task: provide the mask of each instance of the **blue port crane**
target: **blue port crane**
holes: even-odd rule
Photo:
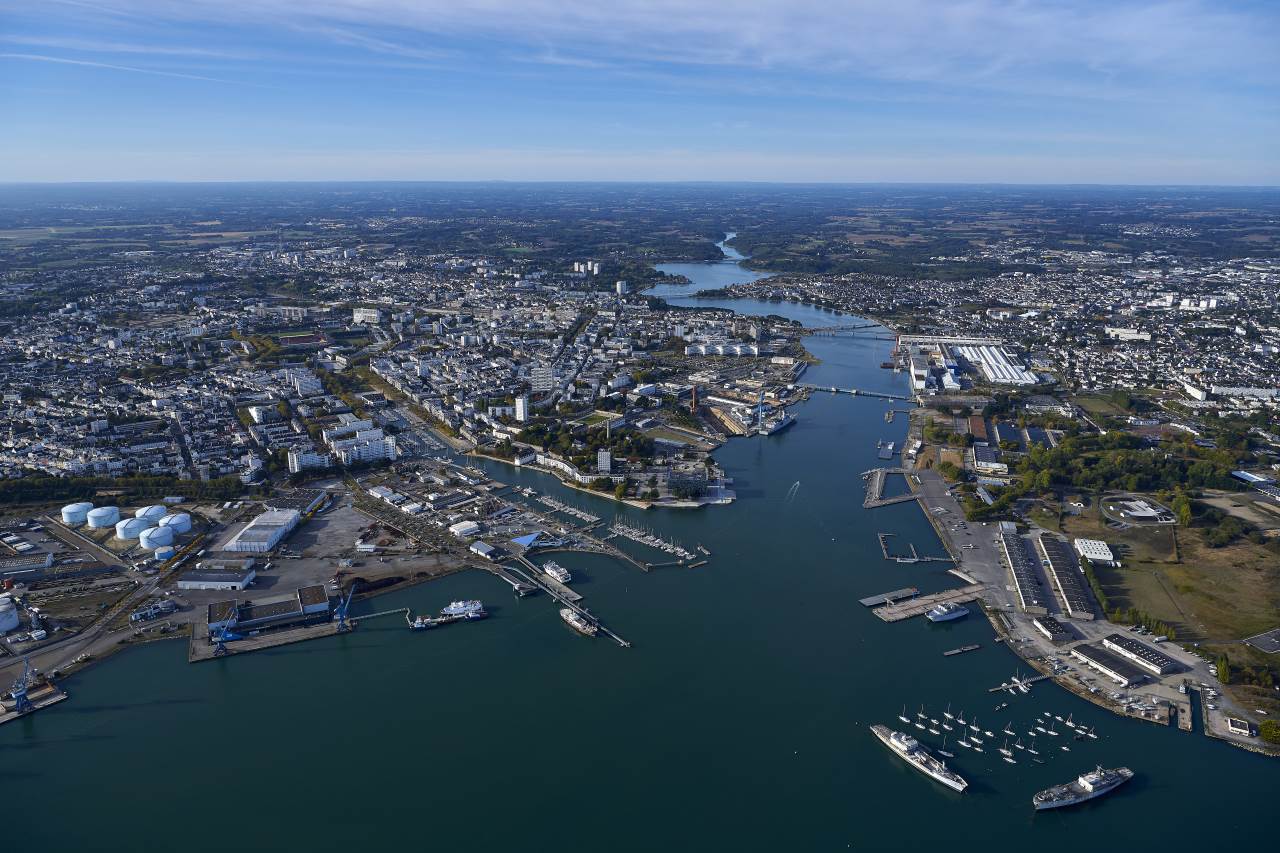
[[[215,657],[227,654],[226,642],[244,639],[243,635],[234,632],[229,625],[221,625],[212,632],[210,639],[216,644],[214,653]]]
[[[351,627],[347,620],[349,607],[353,597],[357,581],[353,580],[345,600],[340,597],[339,602],[334,612],[334,620],[338,623],[337,630],[341,632],[351,631]]]
[[[28,657],[24,661],[24,668],[11,687],[9,692],[15,702],[15,712],[21,714],[35,709],[28,696],[29,689],[35,677]]]

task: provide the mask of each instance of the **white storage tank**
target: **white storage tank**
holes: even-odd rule
[[[89,510],[87,514],[87,523],[90,528],[101,529],[109,528],[115,525],[120,519],[120,513],[118,508],[114,506],[105,506]]]
[[[172,528],[175,534],[181,534],[189,532],[192,528],[192,523],[191,516],[187,513],[177,513],[166,516],[159,521],[159,526]]]
[[[135,511],[135,517],[152,522],[156,522],[167,514],[167,508],[162,505],[149,505],[141,508]]]
[[[163,546],[172,545],[174,538],[174,534],[173,530],[167,527],[151,527],[141,532],[139,536],[139,546],[146,549],[152,550]]]
[[[163,562],[168,560],[174,557],[176,553],[176,549],[171,546],[163,546],[155,550],[154,556],[156,561]]]
[[[10,595],[0,595],[0,635],[15,630],[19,627],[19,620],[17,608]]]
[[[138,538],[141,533],[149,527],[151,523],[145,520],[135,517],[122,520],[115,525],[115,534],[118,539],[123,540],[130,540]]]
[[[92,503],[86,502],[78,502],[64,506],[61,510],[61,518],[63,523],[69,525],[78,525],[86,522],[88,514],[94,507]]]

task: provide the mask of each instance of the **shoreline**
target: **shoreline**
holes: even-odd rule
[[[684,509],[698,509],[703,507],[727,505],[734,501],[702,501],[652,502],[631,498],[619,499],[610,492],[601,492],[561,478],[556,471],[535,464],[525,465],[518,465],[512,460],[486,454],[474,449],[465,454],[506,464],[517,469],[527,469],[552,476],[562,485],[580,492],[626,505],[636,509],[647,510],[655,508]]]

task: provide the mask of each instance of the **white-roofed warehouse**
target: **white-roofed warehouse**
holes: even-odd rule
[[[269,510],[259,515],[235,535],[223,546],[226,551],[253,553],[264,553],[275,547],[297,526],[301,514],[295,510]]]

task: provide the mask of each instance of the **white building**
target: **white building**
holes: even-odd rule
[[[309,371],[302,369],[295,369],[290,371],[290,383],[300,397],[316,396],[324,393],[323,385],[317,377]]]
[[[328,454],[317,453],[312,449],[291,448],[288,452],[288,469],[290,473],[298,473],[305,470],[329,468],[332,464],[332,457]]]
[[[454,524],[449,527],[449,531],[454,535],[460,538],[465,538],[476,535],[480,532],[480,526],[477,522],[470,520],[465,520]]]
[[[297,526],[301,514],[295,510],[269,510],[257,516],[227,542],[222,549],[226,551],[249,553],[264,553],[273,549]]]
[[[375,325],[382,322],[383,316],[381,309],[357,307],[353,311],[353,324],[366,324]]]
[[[385,435],[381,429],[359,431],[353,438],[332,442],[333,451],[342,465],[350,465],[355,463],[388,460],[394,461],[397,457],[396,437]]]
[[[600,474],[610,474],[612,470],[612,459],[610,450],[599,450],[597,457],[597,469]]]
[[[536,365],[530,368],[530,379],[532,390],[536,393],[544,393],[552,391],[555,386],[555,379],[553,367],[542,365]]]
[[[524,423],[528,421],[529,417],[529,399],[527,395],[518,395],[515,400],[515,418],[517,422]]]
[[[1077,553],[1087,559],[1091,563],[1114,566],[1116,562],[1113,553],[1107,544],[1100,540],[1078,538],[1074,539],[1074,547]]]

